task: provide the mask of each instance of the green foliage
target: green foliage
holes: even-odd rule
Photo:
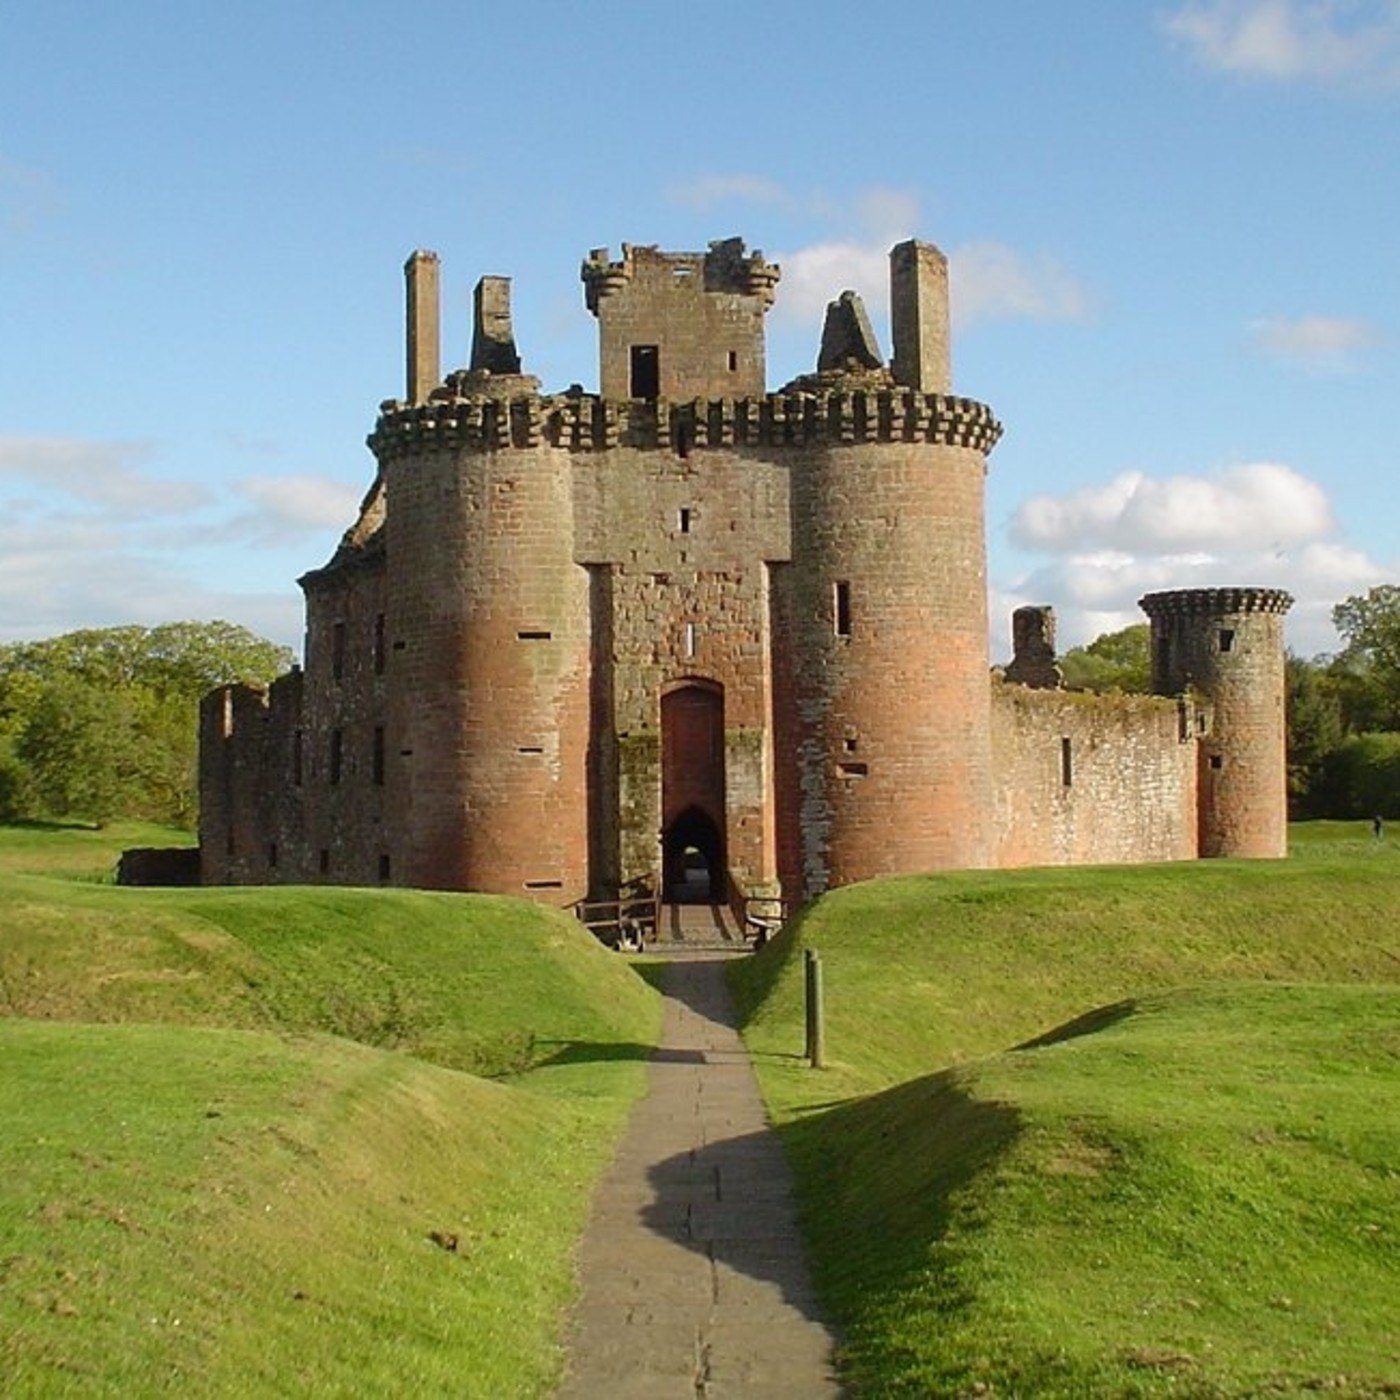
[[[266,685],[290,665],[291,652],[230,623],[181,622],[150,628],[133,626],[79,631],[45,641],[0,645],[0,819],[59,817],[104,822],[120,815],[188,824],[195,817],[198,701],[210,688],[236,681]]]
[[[1086,646],[1072,648],[1059,660],[1066,687],[1101,692],[1148,693],[1150,689],[1150,628],[1144,623],[1102,635]]]
[[[1347,644],[1333,662],[1333,672],[1345,701],[1351,731],[1400,731],[1400,585],[1387,584],[1374,587],[1363,595],[1352,595],[1334,607],[1332,619]]]
[[[1318,785],[1320,803],[1330,815],[1339,818],[1364,818],[1378,816],[1389,819],[1400,817],[1400,733],[1350,734],[1323,758]]]
[[[1328,668],[1289,654],[1285,661],[1287,782],[1290,813],[1294,818],[1346,815],[1329,807],[1323,772],[1329,757],[1341,743],[1346,732],[1341,698]]]

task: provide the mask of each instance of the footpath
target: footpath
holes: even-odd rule
[[[651,1062],[648,1093],[637,1106],[613,1164],[598,1190],[578,1260],[583,1294],[569,1324],[567,1376],[555,1400],[795,1400],[840,1396],[832,1365],[833,1338],[820,1318],[797,1230],[791,1178],[775,1133],[768,1127],[754,1075],[739,1036],[723,973],[730,951],[677,948],[667,965],[664,1032]]]

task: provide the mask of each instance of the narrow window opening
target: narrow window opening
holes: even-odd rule
[[[380,884],[389,884],[391,873],[391,865],[390,856],[386,853],[381,853],[378,858],[378,879]]]
[[[687,621],[684,626],[684,655],[686,659],[693,659],[696,653],[696,623]]]
[[[1223,764],[1223,759],[1221,754],[1211,754],[1209,760],[1209,766],[1214,770],[1218,770],[1222,768]]]
[[[332,634],[332,671],[333,679],[338,680],[342,679],[344,673],[345,659],[346,636],[345,623],[338,622],[333,625]]]
[[[292,781],[294,786],[300,786],[303,781],[304,741],[304,730],[298,729],[293,732],[292,757]]]
[[[1219,649],[1221,653],[1228,653],[1232,651],[1235,637],[1235,632],[1231,629],[1222,629],[1219,634]]]
[[[687,534],[691,532],[692,522],[692,508],[688,507],[680,507],[678,514],[678,529],[680,533]]]
[[[868,764],[861,762],[842,762],[837,765],[838,776],[849,779],[862,778],[868,775]]]
[[[277,842],[270,842],[267,847],[267,865],[271,868],[277,868],[279,856]]]
[[[325,874],[329,873],[330,865],[330,851],[326,848],[321,848],[319,852],[319,870],[321,874]]]
[[[851,599],[849,582],[841,581],[834,585],[834,614],[835,632],[838,637],[849,637],[851,633]]]
[[[397,652],[405,650],[407,644],[402,640],[395,640],[392,644],[392,649]]]
[[[524,882],[524,888],[532,890],[551,889],[557,889],[562,888],[562,881],[558,880],[528,880]]]
[[[543,746],[519,746],[517,752],[522,755],[542,755],[544,751]]]
[[[659,368],[659,348],[655,345],[635,345],[630,348],[631,398],[654,400],[659,396],[660,381]]]
[[[329,780],[332,785],[340,783],[342,774],[343,748],[343,730],[333,728],[330,738]]]
[[[730,372],[735,372],[738,368],[738,351],[730,350],[727,356],[727,367]]]
[[[517,639],[523,641],[539,641],[552,639],[552,632],[545,630],[521,630],[517,632]]]
[[[385,731],[383,726],[376,726],[373,731],[372,756],[372,763],[373,783],[378,786],[383,786],[385,779]]]
[[[1062,786],[1067,787],[1072,786],[1073,776],[1072,749],[1072,740],[1068,737],[1062,737],[1060,757],[1061,779]]]
[[[693,430],[690,424],[680,423],[676,425],[675,438],[675,447],[677,456],[683,460],[689,457],[692,444]]]
[[[858,740],[853,737],[848,737],[843,740],[843,747],[845,752],[852,753],[857,750]]]
[[[386,653],[386,619],[385,614],[379,613],[376,617],[374,633],[374,669],[376,674],[381,674],[385,671]]]

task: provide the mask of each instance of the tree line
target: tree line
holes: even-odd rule
[[[192,826],[197,817],[198,704],[202,696],[215,687],[236,681],[265,685],[291,665],[292,652],[235,624],[217,621],[79,630],[46,640],[0,645],[0,820],[77,820],[101,823],[123,816]]]
[[[1333,608],[1332,619],[1344,644],[1338,653],[1307,659],[1288,653],[1286,660],[1287,767],[1290,816],[1294,818],[1400,818],[1400,585],[1386,584],[1347,598]],[[1079,689],[1145,694],[1150,688],[1149,629],[1145,622],[1104,636],[1066,653],[1061,662],[1066,685]]]

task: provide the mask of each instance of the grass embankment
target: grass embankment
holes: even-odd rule
[[[556,1332],[571,1286],[569,1260],[593,1181],[643,1079],[643,1063],[658,1022],[655,994],[565,916],[505,900],[391,891],[319,889],[138,890],[96,886],[98,842],[62,858],[28,832],[0,834],[0,868],[66,869],[76,880],[0,872],[0,1151],[0,1386],[7,1394],[90,1393],[453,1393],[511,1397],[545,1392],[559,1367]]]
[[[1307,848],[1289,861],[959,875],[876,882],[829,895],[737,979],[759,1075],[796,1167],[821,1287],[846,1336],[847,1372],[864,1395],[1213,1396],[1400,1393],[1400,947],[1392,914],[1400,898],[1400,851],[1376,845],[1356,827],[1307,832]],[[801,1068],[800,949],[820,948],[827,991],[829,1071]]]

